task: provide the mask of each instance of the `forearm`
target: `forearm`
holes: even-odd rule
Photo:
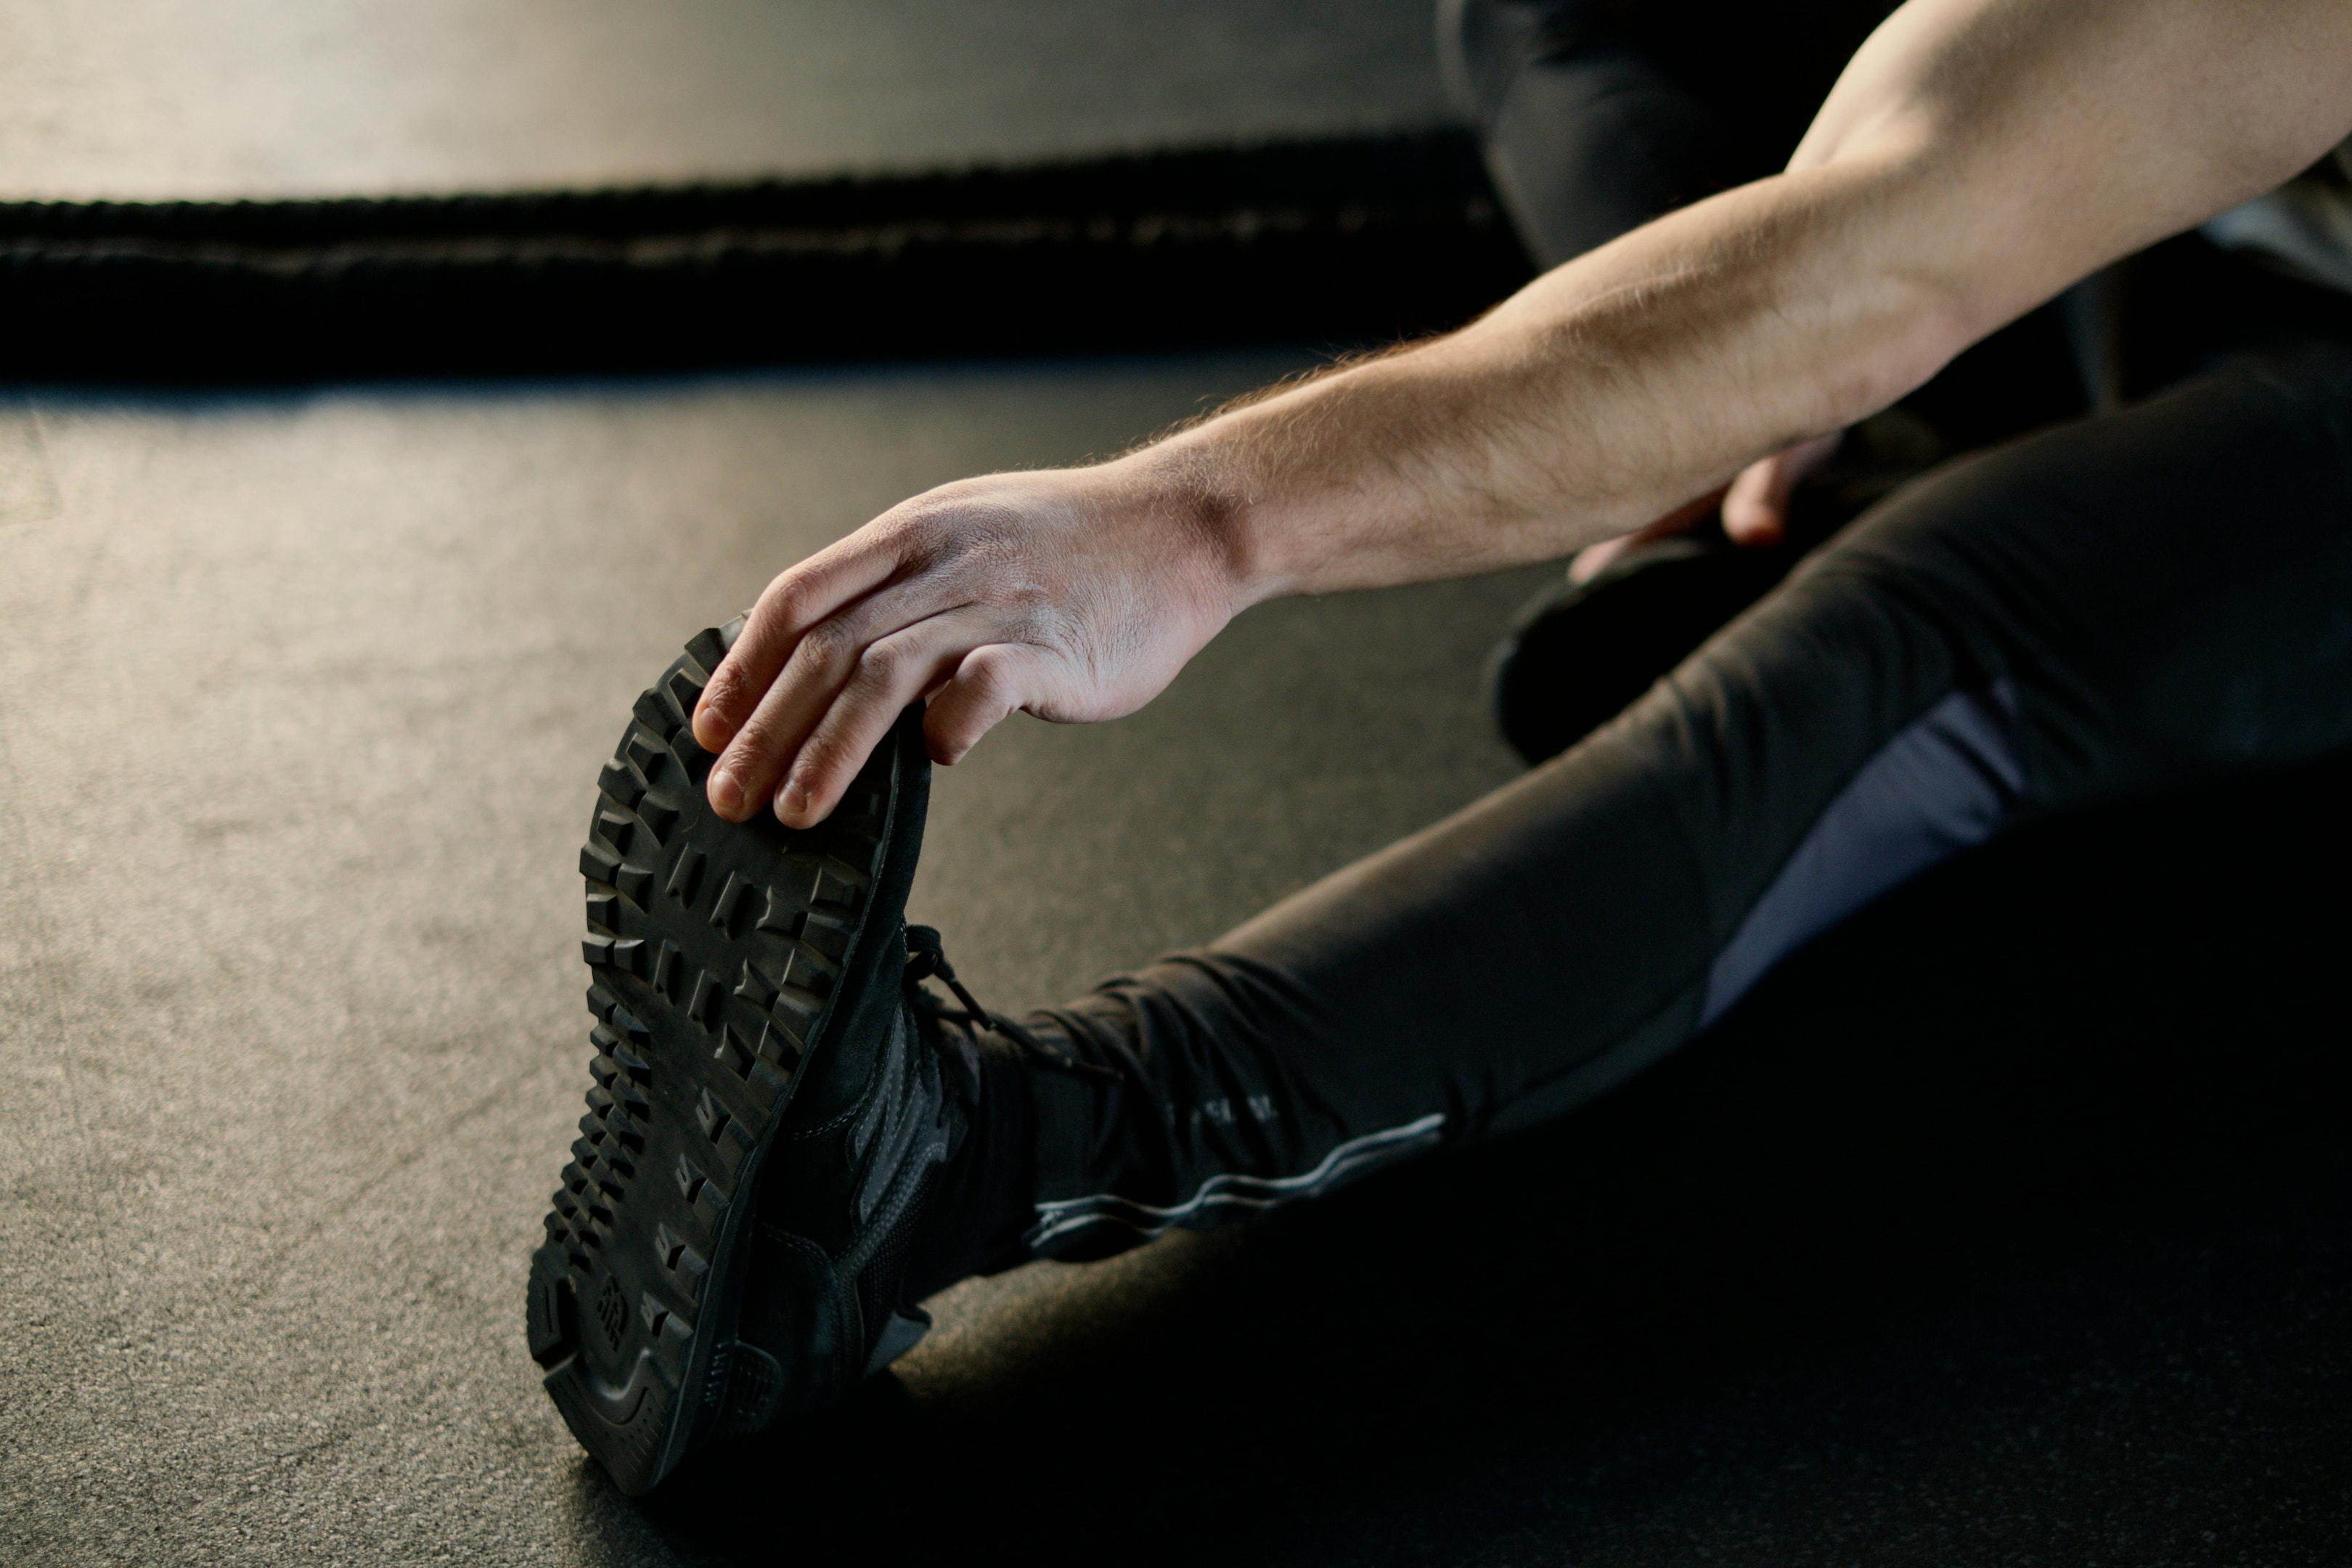
[[[1934,268],[1919,266],[1900,177],[1859,163],[1763,180],[1681,212],[1541,278],[1476,323],[1455,333],[1331,374],[1225,415],[1125,459],[1141,486],[1181,493],[1226,544],[1244,602],[1286,594],[1365,587],[1481,571],[1557,556],[1635,527],[1722,484],[1754,458],[1862,416],[1908,391],[1969,340],[1972,327]]]
[[[1924,381],[1954,353],[2111,259],[2191,225],[2287,177],[2352,128],[2343,68],[2352,62],[2352,6],[2326,0],[1913,0],[1857,55],[1787,173],[1699,203],[1542,277],[1471,328],[1283,391],[1125,459],[1139,487],[1192,512],[1231,561],[1236,601],[1465,574],[1562,554],[1638,526],[1722,485],[1748,462],[1871,414]]]
[[[1013,710],[1073,722],[1111,718],[1145,703],[1244,605],[1272,596],[1463,574],[1562,554],[1633,529],[1716,489],[1752,460],[1838,428],[1902,395],[1967,344],[2104,263],[2284,181],[2352,128],[2352,7],[2343,0],[1912,0],[1858,53],[1788,171],[1662,219],[1544,277],[1464,331],[1286,388],[1106,465],[959,480],[903,502],[772,581],[700,700],[694,732],[720,756],[707,786],[716,809],[738,816],[768,801],[795,827],[822,818],[902,708],[923,700],[934,756],[951,762]]]

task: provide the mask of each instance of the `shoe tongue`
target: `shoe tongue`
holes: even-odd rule
[[[902,926],[895,923],[888,929],[865,931],[836,986],[835,1009],[827,1018],[806,1071],[811,1074],[793,1099],[790,1120],[797,1126],[823,1123],[856,1106],[863,1098],[892,1027],[908,1006],[901,984],[907,950]]]

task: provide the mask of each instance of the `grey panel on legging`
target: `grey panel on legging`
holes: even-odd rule
[[[1117,1087],[1063,1078],[1037,1083],[1036,1201],[1176,1223],[1217,1223],[1252,1206],[1206,1200],[1225,1190],[1278,1201],[1349,1142],[1440,1116],[1446,1142],[1475,1140],[1557,1117],[1685,1039],[1717,1005],[1823,922],[2002,824],[2200,778],[2296,762],[2352,743],[2352,353],[2325,350],[2237,366],[2124,413],[2048,432],[1944,468],[1870,512],[1616,720],[1560,758],[1454,816],[1303,891],[1213,944],[1118,980],[1036,1024],[1127,1073]],[[1138,1228],[1088,1223],[1046,1248],[1070,1257],[1130,1244]]]
[[[2013,686],[2002,679],[1985,690],[1955,692],[1904,730],[1862,769],[1814,826],[1715,962],[1708,976],[1698,1026],[1710,1025],[1783,957],[1874,900],[1929,868],[1990,837],[2008,817],[2023,785],[2011,732],[2016,700]]]

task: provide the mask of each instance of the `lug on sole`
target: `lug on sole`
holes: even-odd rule
[[[656,1486],[719,1420],[726,1397],[751,1183],[808,1060],[824,1041],[835,983],[855,950],[886,845],[898,748],[885,742],[827,821],[808,831],[787,831],[768,812],[739,826],[709,813],[701,788],[713,758],[695,742],[688,723],[697,698],[734,636],[734,626],[702,632],[637,704],[614,758],[605,764],[581,868],[586,879],[593,1089],[530,1274],[528,1344],[571,1431],[628,1494]]]

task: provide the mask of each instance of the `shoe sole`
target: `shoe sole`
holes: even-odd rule
[[[1558,755],[1621,712],[1778,582],[1790,563],[1780,555],[1673,539],[1647,547],[1582,584],[1548,587],[1516,616],[1506,637],[1488,654],[1482,679],[1489,714],[1502,738],[1532,767]]]
[[[825,823],[793,832],[765,812],[735,825],[709,811],[702,787],[713,759],[691,737],[692,710],[736,627],[705,630],[640,699],[613,759],[605,764],[581,868],[586,879],[593,1089],[530,1271],[528,1340],[549,1392],[576,1438],[630,1496],[650,1490],[717,1425],[724,1405],[759,1168],[798,1086],[851,998],[844,980],[870,946],[873,910],[903,899],[879,898],[912,744],[919,757],[919,709],[877,749]]]

